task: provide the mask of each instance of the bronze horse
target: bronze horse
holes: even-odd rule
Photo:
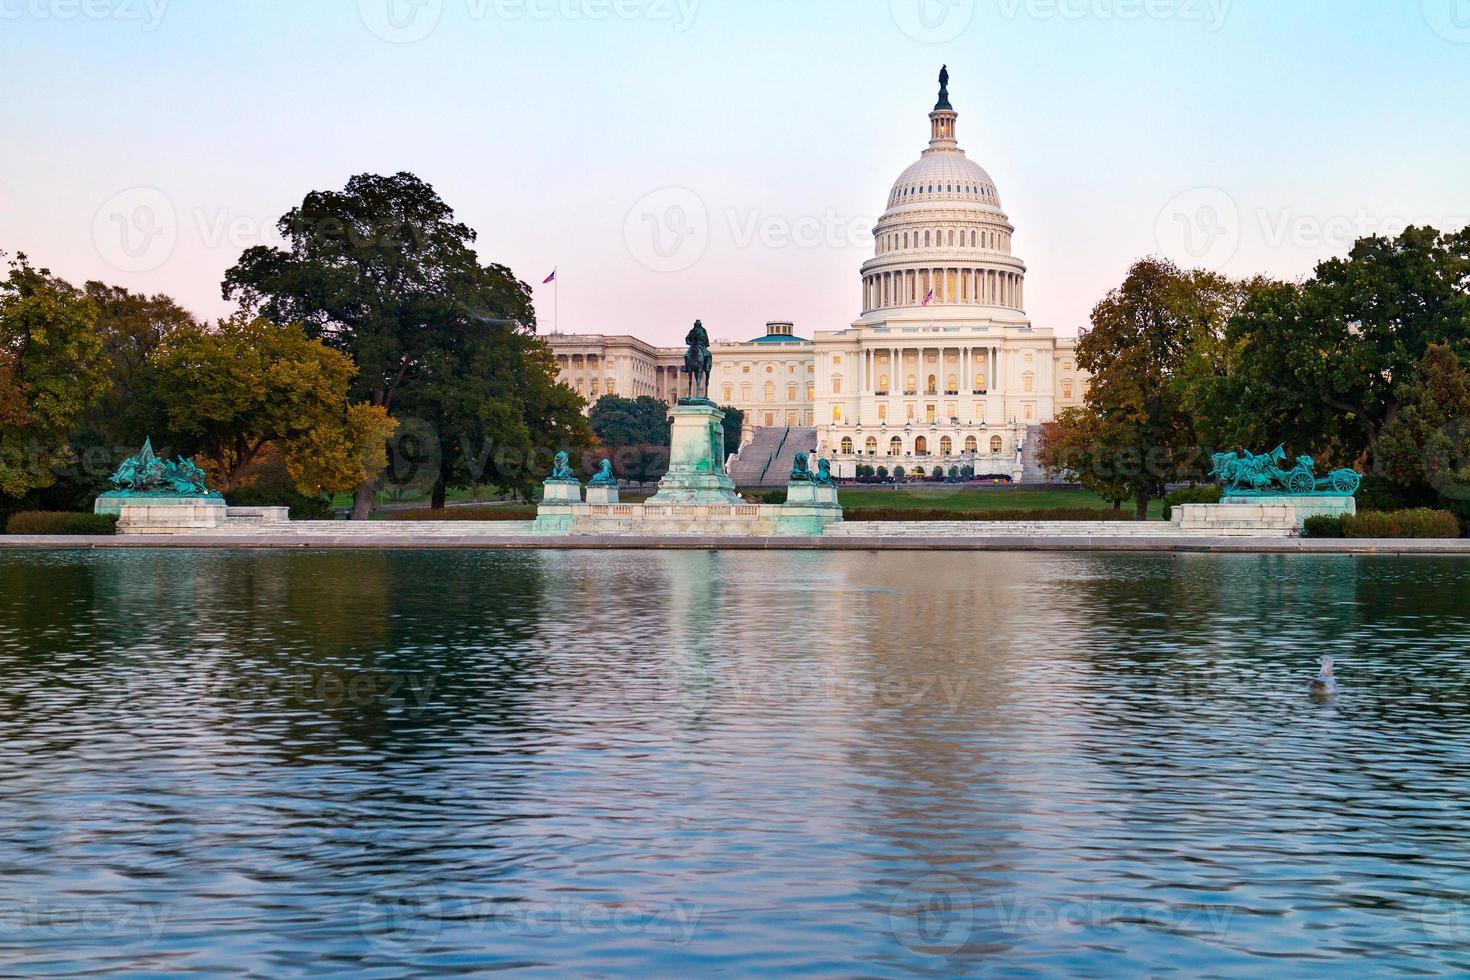
[[[688,401],[708,399],[710,381],[713,371],[713,359],[708,335],[699,320],[686,338],[687,347],[684,371],[690,377]]]

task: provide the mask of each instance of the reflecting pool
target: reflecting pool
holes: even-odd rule
[[[171,552],[0,554],[0,972],[69,975],[96,970],[381,976],[523,969],[538,973],[1072,974],[1307,975],[1470,970],[1470,561],[1354,557],[741,553],[229,553]],[[1321,703],[1308,691],[1323,653],[1337,657],[1341,694]]]

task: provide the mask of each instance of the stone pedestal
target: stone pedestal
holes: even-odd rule
[[[824,486],[807,482],[799,482],[788,485],[787,500],[777,520],[778,534],[794,536],[820,535],[828,525],[843,522],[844,516],[838,498],[838,489],[834,486]]]
[[[93,510],[99,514],[115,514],[119,517],[118,530],[119,534],[148,534],[171,535],[216,529],[222,527],[228,519],[228,510],[225,500],[220,496],[189,497],[141,496],[110,494],[98,497]]]
[[[724,471],[724,413],[711,402],[681,403],[673,411],[672,441],[669,472],[660,483],[658,493],[648,502],[652,505],[699,504],[736,506],[744,503],[735,492],[735,484]]]
[[[1274,507],[1287,507],[1293,510],[1298,528],[1303,527],[1307,519],[1318,516],[1338,517],[1343,516],[1353,516],[1357,514],[1356,500],[1353,496],[1335,495],[1291,496],[1283,495],[1248,495],[1244,496],[1227,496],[1222,499],[1222,505],[1250,505]]]
[[[574,480],[567,481],[549,480],[544,483],[543,499],[538,508],[538,517],[534,524],[534,533],[559,536],[572,534],[576,516],[583,508],[582,488],[580,483]]]
[[[586,502],[590,505],[616,505],[620,503],[620,497],[619,488],[614,485],[588,485],[586,492]]]

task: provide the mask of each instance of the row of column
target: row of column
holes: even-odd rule
[[[946,351],[956,351],[959,355],[959,394],[972,396],[978,382],[983,381],[986,393],[1003,393],[1003,349],[993,345],[983,346],[964,345],[957,347],[923,348],[894,347],[890,348],[869,348],[863,351],[863,391],[868,396],[884,395],[879,384],[885,373],[879,359],[880,353],[887,353],[889,387],[886,395],[906,395],[906,351],[913,351],[916,357],[915,394],[927,395],[928,355],[934,355],[937,394],[947,394]]]
[[[936,305],[988,305],[1024,310],[1024,276],[1018,273],[995,270],[951,268],[913,269],[873,274],[864,278],[864,312],[889,307],[922,305],[932,289],[934,298],[930,302]]]

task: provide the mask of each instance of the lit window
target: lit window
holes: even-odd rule
[[[974,455],[978,453],[978,443],[976,438],[972,436],[966,439],[965,446],[965,453],[969,455]]]
[[[990,442],[990,452],[997,455],[1001,453],[1003,449],[1003,443],[1001,437],[995,435]]]
[[[832,415],[834,423],[841,423],[843,419],[843,410],[841,405],[837,405],[833,407],[833,413]]]
[[[845,437],[841,443],[841,453],[844,455],[853,455],[854,451],[854,445],[853,440],[849,437]]]

